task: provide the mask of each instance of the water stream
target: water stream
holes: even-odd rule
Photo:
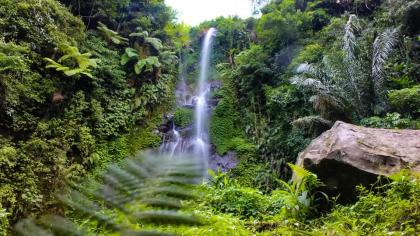
[[[209,102],[209,97],[210,91],[216,87],[217,82],[210,83],[208,80],[213,39],[216,34],[216,29],[210,28],[205,35],[202,48],[200,62],[200,72],[195,91],[192,93],[186,83],[184,71],[182,65],[180,65],[180,76],[179,83],[176,90],[177,106],[189,109],[194,109],[194,119],[193,123],[186,127],[176,127],[173,121],[169,124],[170,128],[165,132],[163,143],[160,148],[160,153],[171,157],[180,156],[193,156],[200,159],[207,170],[208,167],[214,170],[218,169],[225,171],[234,167],[237,163],[236,154],[230,152],[223,156],[220,156],[212,150],[209,138],[209,116],[211,112],[211,108],[215,106],[214,102]]]
[[[209,109],[207,100],[210,89],[209,83],[207,81],[209,69],[212,42],[216,33],[216,29],[210,28],[205,36],[201,53],[200,66],[200,76],[199,76],[195,95],[192,99],[188,99],[187,88],[184,75],[180,72],[180,82],[177,88],[177,105],[185,107],[194,108],[194,122],[190,127],[186,127],[183,131],[177,129],[173,123],[172,125],[172,129],[169,136],[165,138],[164,142],[160,149],[161,153],[171,156],[183,154],[192,154],[206,163],[208,161],[210,148],[208,130],[208,117]],[[190,130],[195,129],[195,134]]]

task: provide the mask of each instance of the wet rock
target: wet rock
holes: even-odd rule
[[[315,173],[326,186],[321,189],[329,195],[335,195],[340,194],[341,202],[350,202],[355,200],[357,194],[354,188],[358,185],[368,186],[376,182],[378,176],[388,176],[403,169],[409,168],[415,171],[420,171],[420,130],[398,130],[366,128],[353,125],[338,121],[333,127],[311,142],[311,143],[303,152],[299,154],[297,164]]]
[[[219,80],[213,80],[208,84],[210,85],[210,89],[212,90],[219,89],[221,86],[221,81]]]
[[[217,105],[219,101],[219,99],[209,99],[208,102],[209,107],[211,108],[217,106]]]
[[[168,114],[164,114],[162,122],[158,128],[161,133],[166,133],[172,130],[173,124],[173,119],[174,115],[171,113],[166,113]]]
[[[216,171],[219,169],[220,171],[225,172],[229,170],[235,168],[238,163],[237,153],[230,151],[223,156],[220,156],[216,153],[214,153],[210,156],[209,161],[209,169]]]
[[[194,135],[194,128],[192,124],[190,125],[178,130],[179,133],[181,137],[185,138],[189,137],[193,137]]]
[[[182,105],[183,108],[194,109],[194,105],[190,104],[186,104]]]

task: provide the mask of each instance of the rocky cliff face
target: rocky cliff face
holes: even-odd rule
[[[356,196],[355,191],[355,186],[360,185],[368,186],[376,182],[378,176],[388,176],[403,169],[409,169],[420,172],[420,130],[401,130],[377,129],[361,127],[341,122],[336,122],[333,127],[311,142],[311,144],[299,155],[297,164],[317,174],[326,186],[322,190],[331,195],[340,194],[340,198],[342,202],[346,202],[354,200]]]

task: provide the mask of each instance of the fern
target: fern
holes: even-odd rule
[[[98,225],[109,232],[120,235],[168,235],[161,232],[155,231],[137,230],[135,225],[139,223],[151,225],[202,225],[201,221],[191,214],[178,212],[182,207],[181,201],[185,199],[193,199],[198,196],[191,194],[192,186],[202,181],[205,166],[198,159],[189,157],[179,158],[172,158],[153,156],[149,157],[139,156],[133,159],[128,160],[119,166],[112,166],[104,176],[101,184],[93,182],[89,184],[89,188],[72,184],[72,187],[68,194],[59,196],[61,202],[86,217],[96,221]],[[26,219],[16,225],[16,231],[22,235],[87,235],[82,229],[63,217],[50,216],[35,220]],[[126,219],[122,223],[116,221],[113,214],[117,212],[124,215]],[[144,212],[137,207],[130,207],[139,204],[146,206]]]
[[[82,74],[87,76],[93,79],[93,75],[91,73],[91,68],[97,67],[97,62],[100,60],[90,58],[92,55],[89,53],[80,53],[77,47],[65,45],[64,50],[66,54],[60,58],[57,62],[52,59],[48,58],[44,58],[48,63],[45,68],[52,68],[58,71],[62,71],[65,75],[69,77]],[[68,66],[64,64],[70,65]]]
[[[177,63],[178,57],[177,57],[175,52],[171,51],[165,51],[161,53],[160,52],[159,58],[161,62],[165,65],[172,65]]]
[[[299,166],[289,163],[287,164],[293,172],[293,176],[292,180],[288,183],[284,181],[279,179],[277,180],[282,187],[283,185],[283,189],[274,191],[273,195],[283,200],[283,213],[289,217],[298,218],[300,216],[308,214],[313,207],[313,204],[315,200],[315,194],[310,192],[317,187],[322,185],[320,181],[318,180],[316,175],[310,172]]]
[[[154,67],[158,67],[157,68],[161,67],[158,57],[152,56],[144,59],[140,60],[134,65],[134,69],[136,74],[140,74],[143,70],[147,72],[152,72]]]
[[[137,60],[139,59],[139,55],[137,51],[133,48],[132,48],[129,47],[125,49],[125,52],[121,58],[121,65],[126,65],[129,61],[133,60]]]
[[[151,56],[141,59],[140,60],[139,53],[133,48],[126,48],[124,53],[121,59],[121,63],[122,65],[126,65],[129,61],[136,60],[138,61],[134,64],[134,70],[136,74],[141,74],[142,71],[151,72],[153,71],[153,68],[157,68],[161,67],[161,63],[159,62],[159,58],[155,56]]]
[[[128,39],[121,36],[116,32],[112,30],[111,30],[104,24],[100,22],[98,22],[99,26],[97,28],[101,33],[104,38],[109,42],[111,42],[118,45],[122,44],[126,44],[128,43]]]
[[[155,49],[158,51],[160,51],[163,47],[162,41],[160,39],[151,37],[147,37],[144,39],[146,43],[150,45]]]
[[[128,36],[135,38],[139,40],[144,44],[152,46],[155,50],[160,51],[163,47],[162,41],[160,39],[152,37],[150,37],[148,32],[146,31],[142,31],[141,28],[137,28],[137,32],[132,33]]]

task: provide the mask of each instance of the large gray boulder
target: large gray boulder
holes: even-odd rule
[[[367,128],[353,125],[338,121],[333,127],[311,142],[311,143],[304,151],[299,154],[297,164],[315,173],[326,186],[321,189],[329,195],[339,195],[340,202],[347,202],[354,201],[357,195],[355,190],[355,186],[360,185],[368,186],[376,182],[378,176],[388,176],[403,169],[411,169],[414,171],[420,171],[420,130],[405,130],[383,129]]]

